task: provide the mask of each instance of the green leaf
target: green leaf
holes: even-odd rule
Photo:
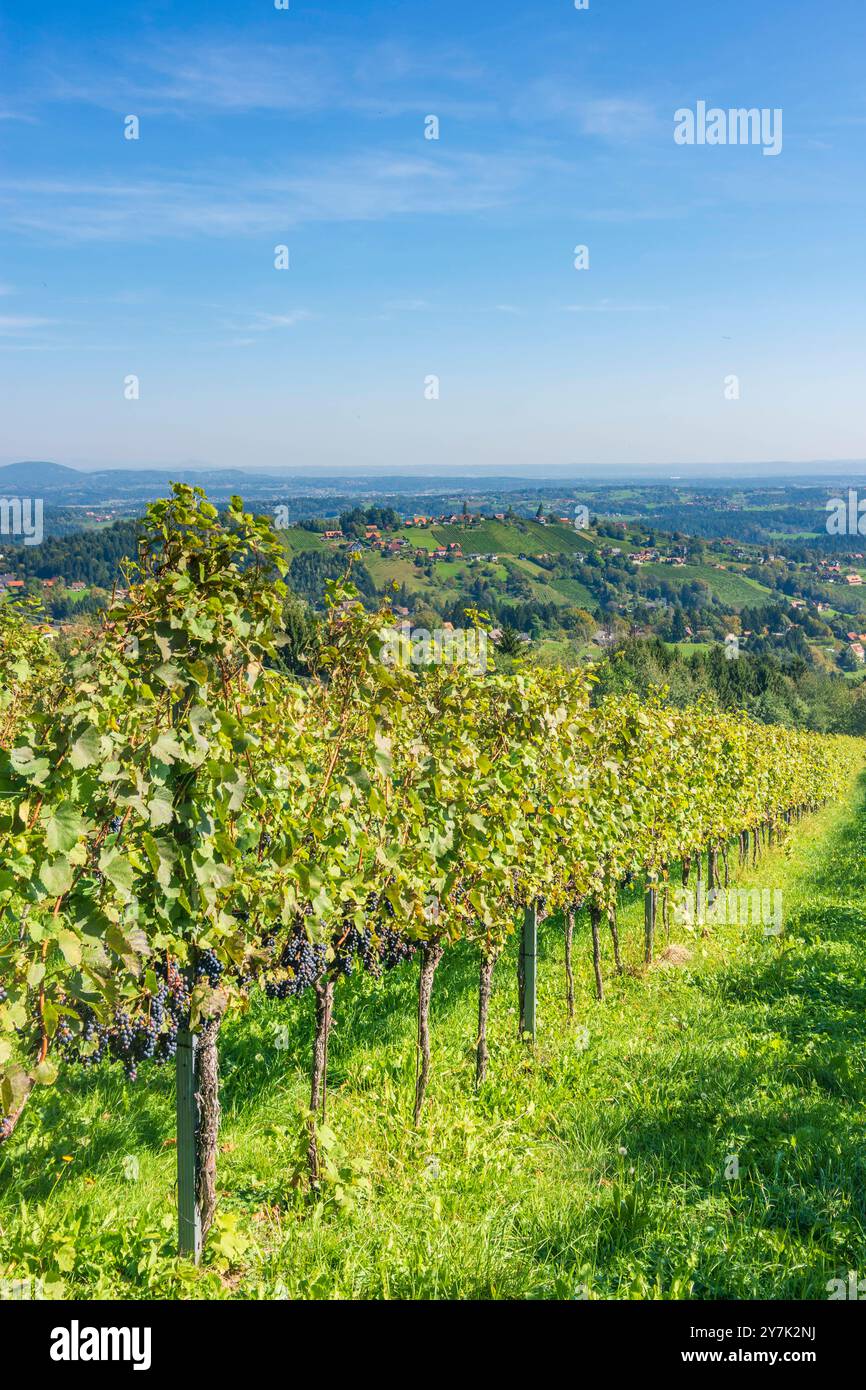
[[[81,965],[82,955],[82,942],[75,934],[67,930],[58,932],[57,939],[58,945],[68,965],[75,967]]]
[[[70,760],[72,767],[76,770],[80,770],[97,762],[99,758],[101,741],[99,732],[95,727],[89,726],[76,738],[70,750]]]
[[[160,761],[170,765],[176,760],[183,757],[184,751],[182,746],[171,732],[162,732],[151,746],[151,755]]]
[[[39,872],[39,877],[45,887],[53,896],[58,897],[69,891],[73,881],[73,868],[65,856],[56,856],[42,863]]]
[[[64,801],[54,811],[46,823],[46,847],[53,853],[60,851],[65,852],[71,850],[85,830],[86,823],[82,814],[71,801]]]
[[[43,1061],[36,1066],[32,1073],[33,1078],[38,1084],[45,1085],[52,1085],[57,1080],[58,1074],[58,1067],[50,1057],[46,1057]]]
[[[134,878],[133,868],[129,860],[114,847],[102,849],[99,860],[99,868],[109,882],[124,895],[131,894]]]

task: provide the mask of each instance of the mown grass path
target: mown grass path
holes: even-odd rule
[[[469,947],[446,953],[434,994],[434,1070],[429,1101],[419,1131],[412,1130],[415,968],[378,983],[359,979],[339,988],[331,1053],[328,1149],[332,1174],[318,1203],[302,1195],[294,1176],[303,1159],[302,1125],[313,1003],[259,1004],[225,1031],[220,1223],[202,1271],[178,1266],[174,1259],[173,1076],[146,1072],[136,1088],[114,1075],[71,1075],[37,1102],[0,1160],[0,1277],[46,1276],[74,1297],[690,1298],[826,1298],[828,1280],[866,1271],[866,812],[862,784],[849,799],[800,824],[789,846],[766,852],[756,869],[734,874],[737,883],[784,891],[785,934],[768,938],[759,927],[718,926],[704,939],[675,926],[672,937],[692,954],[688,962],[641,971],[642,905],[638,895],[624,902],[621,917],[627,973],[618,979],[606,957],[607,1001],[594,1002],[587,922],[576,930],[577,1017],[566,1021],[562,926],[553,918],[541,927],[539,1041],[534,1049],[518,1041],[513,952],[498,965],[491,1013],[489,1078],[478,1097],[472,1089],[477,962]]]

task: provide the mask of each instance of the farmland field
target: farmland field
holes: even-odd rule
[[[721,601],[736,607],[742,607],[759,603],[767,598],[770,592],[767,588],[754,580],[726,570],[718,570],[709,565],[693,565],[673,566],[653,563],[642,566],[641,574],[659,579],[665,579],[678,586],[695,580],[704,580]]]

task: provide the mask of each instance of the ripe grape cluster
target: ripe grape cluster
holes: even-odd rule
[[[415,944],[403,937],[391,927],[386,925],[379,930],[379,950],[381,962],[384,969],[389,970],[407,962],[414,957],[416,949]]]
[[[311,943],[302,927],[296,929],[282,951],[276,976],[265,981],[265,992],[268,998],[284,1000],[298,995],[313,986],[325,969],[326,959],[326,949],[324,945]]]
[[[105,1061],[120,1061],[130,1082],[137,1079],[139,1062],[150,1060],[161,1066],[175,1057],[179,1028],[188,1026],[191,994],[188,975],[174,963],[157,962],[158,989],[149,998],[143,1012],[134,1016],[119,1007],[110,1022],[103,1024],[87,1006],[79,1013],[80,1031],[73,1030],[67,1017],[62,1017],[57,1029],[56,1040],[66,1060],[91,1068]],[[196,971],[197,978],[206,978],[211,984],[222,975],[222,965],[211,952],[204,952]]]
[[[212,988],[216,988],[224,972],[224,968],[216,954],[211,948],[201,952],[197,963],[196,972],[197,978],[206,979]]]
[[[353,924],[335,941],[333,967],[334,974],[351,977],[357,963],[362,970],[366,970],[375,975],[380,974],[381,966],[375,939],[369,927],[359,928]]]

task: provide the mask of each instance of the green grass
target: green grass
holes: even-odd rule
[[[593,614],[598,608],[597,602],[589,590],[580,581],[570,578],[560,578],[552,581],[551,587],[577,605]]]
[[[685,641],[678,643],[666,643],[669,649],[678,653],[683,656],[690,656],[698,654],[705,654],[711,651],[714,645],[719,645],[708,642],[693,642]]]
[[[860,790],[800,826],[790,847],[771,851],[740,881],[784,890],[786,933],[777,940],[752,927],[718,927],[706,938],[673,932],[692,954],[687,964],[641,970],[641,901],[633,894],[621,911],[627,974],[616,978],[605,942],[606,1002],[593,1000],[587,925],[581,917],[576,933],[577,1018],[565,1019],[561,925],[550,918],[540,932],[538,1042],[531,1048],[516,1038],[514,950],[499,963],[491,1015],[489,1079],[477,1097],[472,1086],[476,959],[469,946],[447,951],[434,991],[433,1083],[419,1131],[411,1123],[415,970],[408,967],[377,984],[364,978],[339,987],[331,1052],[329,1113],[336,1177],[315,1201],[295,1186],[313,1003],[259,1004],[224,1028],[221,1222],[201,1272],[172,1260],[174,1196],[172,1074],[153,1073],[133,1088],[115,1074],[69,1074],[33,1102],[0,1160],[0,1276],[49,1275],[75,1297],[395,1298],[630,1298],[824,1298],[827,1280],[866,1269],[866,984],[866,815]],[[731,1154],[738,1156],[739,1178],[725,1177]]]
[[[488,520],[467,528],[460,525],[435,525],[429,528],[404,528],[393,533],[409,540],[417,547],[432,550],[439,546],[446,546],[451,542],[458,542],[466,555],[488,555],[551,554],[585,552],[593,548],[591,541],[570,526],[562,524],[543,525],[533,520],[521,519],[508,523]]]
[[[309,531],[302,527],[288,527],[278,533],[290,557],[302,551],[326,551],[334,549],[333,542],[325,540],[321,534]]]
[[[743,575],[726,570],[715,570],[712,565],[694,565],[674,566],[657,563],[649,563],[641,567],[641,574],[660,580],[667,579],[671,584],[680,585],[699,579],[705,581],[716,596],[725,604],[734,607],[755,606],[772,592],[761,584]]]

